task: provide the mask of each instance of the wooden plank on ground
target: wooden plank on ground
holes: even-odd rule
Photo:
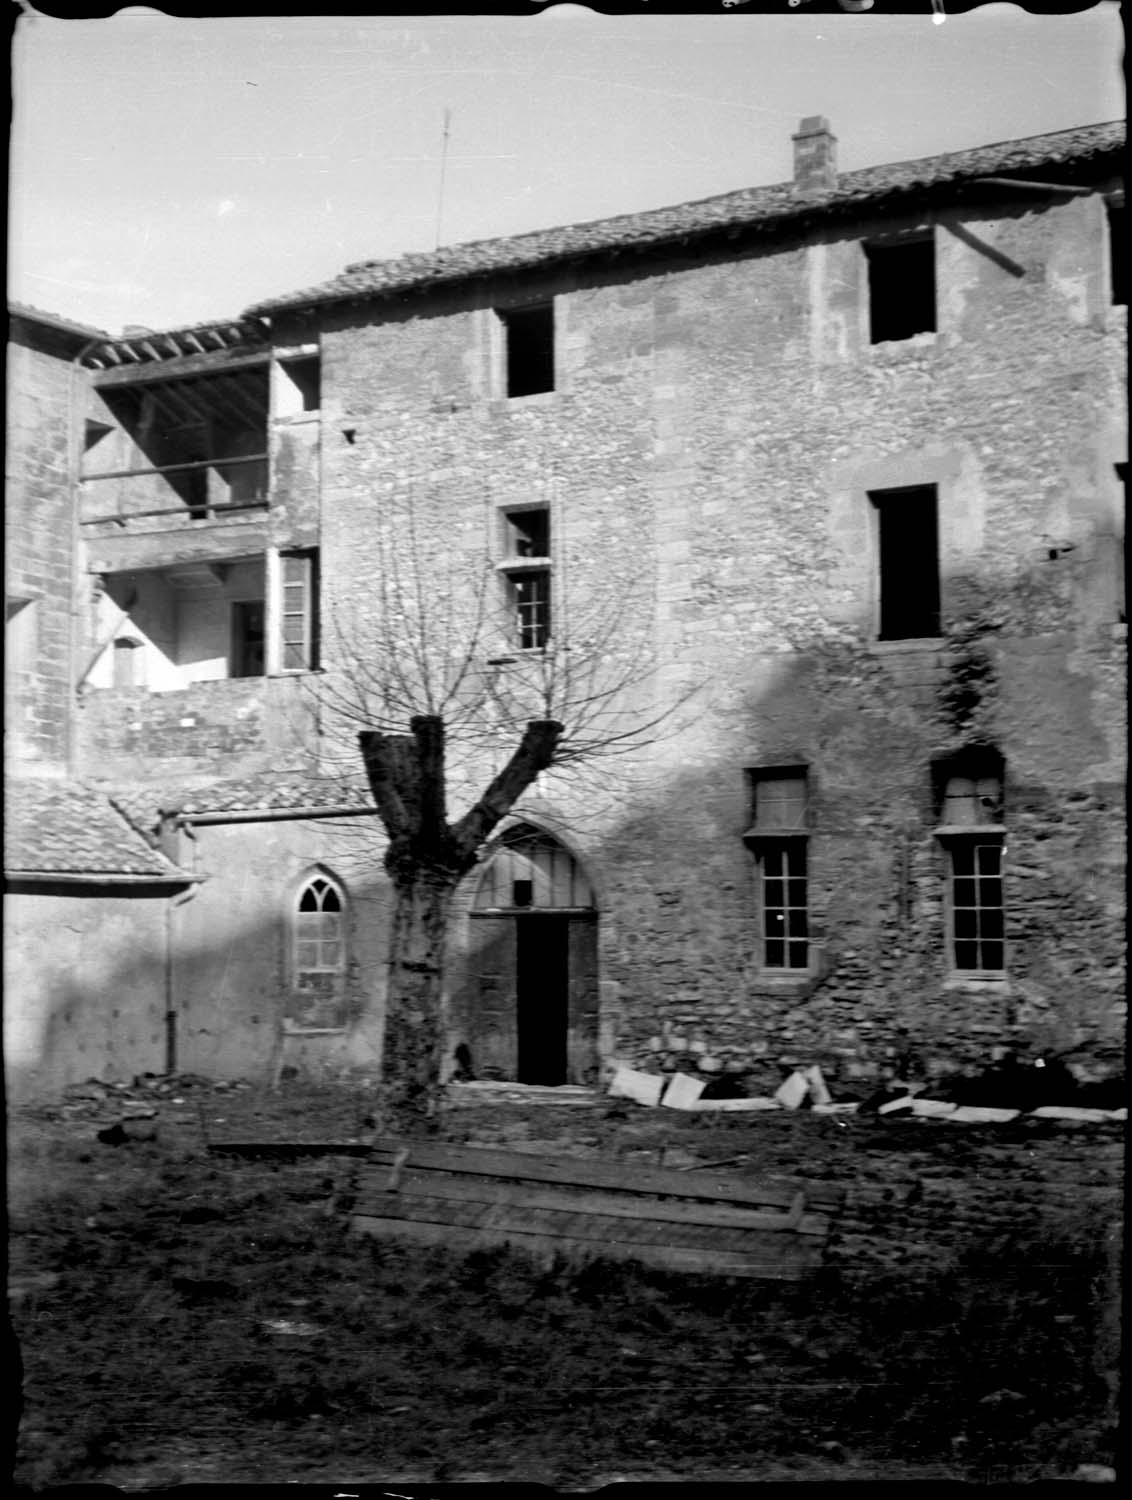
[[[797,1280],[819,1265],[830,1218],[814,1209],[807,1189],[800,1184],[760,1183],[732,1174],[642,1168],[578,1158],[540,1158],[524,1153],[388,1137],[377,1143],[361,1172],[352,1224],[358,1232],[422,1244],[444,1244],[466,1252],[482,1246],[508,1245],[542,1256],[627,1259],[663,1269],[694,1273]],[[818,1206],[839,1201],[823,1184]]]
[[[802,1223],[805,1194],[796,1193],[786,1212],[769,1212],[695,1200],[650,1199],[635,1195],[577,1189],[568,1184],[558,1188],[535,1184],[526,1186],[522,1201],[532,1209],[569,1205],[574,1211],[618,1217],[643,1218],[670,1224],[688,1223],[723,1228],[758,1229],[795,1229]],[[400,1174],[400,1191],[492,1202],[500,1191],[498,1179],[466,1174],[447,1176],[437,1171],[420,1171],[407,1164]],[[384,1181],[373,1173],[366,1174],[358,1195],[358,1211],[364,1212],[368,1203],[385,1199]]]
[[[798,1189],[758,1183],[735,1175],[624,1166],[591,1160],[555,1157],[542,1159],[522,1154],[440,1143],[385,1140],[375,1145],[372,1157],[375,1169],[392,1160],[395,1149],[409,1147],[408,1165],[411,1169],[470,1173],[519,1181],[565,1184],[588,1188],[610,1187],[624,1192],[677,1199],[723,1201],[735,1206],[792,1208]]]
[[[452,1199],[390,1193],[383,1201],[372,1199],[354,1211],[364,1217],[385,1220],[410,1220],[440,1223],[476,1230],[495,1226],[521,1232],[537,1231],[554,1234],[565,1240],[649,1244],[655,1242],[682,1248],[746,1253],[756,1246],[763,1252],[773,1248],[775,1257],[793,1255],[796,1246],[805,1244],[796,1237],[768,1230],[722,1229],[691,1224],[660,1224],[646,1217],[618,1218],[590,1213],[578,1214],[565,1204],[544,1203],[533,1208],[527,1199],[514,1197],[477,1204]]]
[[[330,1155],[360,1158],[368,1158],[371,1154],[371,1147],[359,1142],[220,1141],[208,1143],[207,1149],[210,1154],[255,1159],[295,1160],[304,1158]]]
[[[558,1255],[594,1259],[601,1258],[627,1260],[675,1272],[790,1281],[799,1280],[817,1265],[819,1257],[811,1250],[784,1257],[763,1252],[761,1247],[750,1254],[620,1242],[572,1239],[566,1240],[557,1234],[492,1226],[482,1227],[472,1237],[472,1243],[454,1240],[452,1226],[409,1219],[387,1220],[358,1215],[352,1222],[356,1231],[367,1235],[451,1248],[456,1242],[465,1250],[473,1247],[508,1246],[546,1259]]]

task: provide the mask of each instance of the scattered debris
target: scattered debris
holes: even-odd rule
[[[813,1065],[805,1071],[804,1075],[808,1082],[812,1108],[821,1107],[830,1105],[833,1100],[819,1066]]]
[[[648,1106],[655,1106],[659,1104],[664,1086],[664,1078],[616,1064],[609,1090],[610,1097],[630,1099]]]
[[[881,1116],[904,1111],[911,1111],[914,1106],[914,1100],[912,1094],[906,1093],[899,1097],[890,1099],[877,1107],[877,1114]]]
[[[704,1081],[682,1072],[672,1074],[661,1102],[666,1108],[688,1110],[698,1102],[705,1086]]]
[[[1117,1121],[1127,1121],[1127,1108],[1104,1109],[1068,1106],[1045,1105],[1037,1107],[1029,1113],[1040,1118],[1096,1122],[1106,1120]]]
[[[47,1292],[56,1288],[63,1278],[58,1272],[26,1272],[10,1274],[8,1279],[7,1294],[10,1303],[19,1302],[40,1292]]]
[[[860,1104],[860,1113],[894,1113],[890,1106],[897,1106],[901,1108],[910,1107],[916,1090],[902,1082],[882,1086],[866,1097]]]
[[[96,1132],[96,1139],[104,1145],[118,1146],[133,1142],[151,1142],[157,1139],[158,1127],[155,1110],[140,1114],[129,1114]]]
[[[937,1118],[949,1116],[958,1106],[948,1101],[919,1098],[913,1098],[912,1103],[912,1112],[914,1116],[926,1118]]]
[[[1010,1109],[974,1106],[957,1106],[945,1117],[948,1121],[966,1123],[995,1123],[1013,1120],[1022,1112],[1017,1109]]]
[[[790,1109],[797,1109],[801,1104],[809,1091],[810,1085],[806,1076],[802,1072],[796,1071],[791,1074],[775,1092],[774,1098],[784,1107]]]
[[[291,1337],[312,1337],[325,1332],[319,1325],[288,1319],[274,1319],[265,1321],[260,1325],[267,1331],[276,1335]]]

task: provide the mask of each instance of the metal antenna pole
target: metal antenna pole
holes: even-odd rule
[[[449,108],[444,109],[444,118],[438,200],[438,207],[436,233],[436,249],[440,248],[442,240],[442,225],[443,207],[451,112]]]

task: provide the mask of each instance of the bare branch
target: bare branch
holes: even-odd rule
[[[459,848],[474,854],[490,835],[497,824],[511,809],[520,796],[553,761],[563,730],[562,724],[553,720],[536,720],[529,723],[518,747],[471,810],[453,826],[452,835]]]

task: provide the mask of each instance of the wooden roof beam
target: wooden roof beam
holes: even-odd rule
[[[257,426],[267,422],[267,410],[266,393],[262,406],[248,390],[245,383],[234,377],[223,377],[214,382],[218,393],[236,410],[245,421]]]

